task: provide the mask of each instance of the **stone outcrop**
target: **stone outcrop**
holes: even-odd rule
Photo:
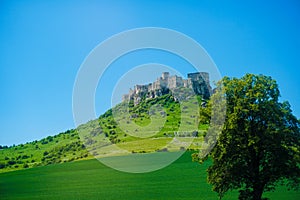
[[[212,93],[212,89],[209,82],[209,74],[205,72],[188,73],[188,79],[184,79],[176,75],[170,76],[169,72],[163,72],[161,77],[158,78],[155,82],[144,85],[135,85],[133,89],[130,89],[128,94],[123,95],[122,101],[126,101],[133,100],[135,105],[139,103],[143,98],[149,99],[150,98],[155,98],[162,95],[178,91],[178,89],[183,88],[188,88],[196,94],[201,95],[204,99],[208,99]],[[177,98],[179,98],[180,94]]]

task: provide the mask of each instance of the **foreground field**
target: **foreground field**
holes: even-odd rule
[[[190,152],[186,152],[182,157],[166,168],[151,173],[135,174],[120,172],[109,168],[100,163],[96,160],[86,160],[39,167],[0,174],[0,199],[194,199],[213,200],[217,199],[217,195],[211,191],[211,187],[206,182],[206,175],[205,170],[209,164],[200,165],[191,161]],[[284,199],[293,200],[300,198],[300,192],[288,191],[283,187],[279,187],[276,192],[266,194],[265,197],[276,200],[280,200]],[[227,194],[224,199],[230,200],[237,199],[237,192],[234,191]]]

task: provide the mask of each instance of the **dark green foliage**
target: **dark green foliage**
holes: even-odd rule
[[[2,162],[0,162],[0,169],[2,169],[6,167],[6,164]]]
[[[300,129],[299,121],[292,114],[290,106],[287,102],[279,103],[278,98],[280,97],[278,86],[274,80],[267,76],[246,74],[242,79],[233,78],[232,79],[225,77],[222,82],[222,86],[227,102],[227,111],[225,123],[221,134],[214,149],[210,153],[213,163],[208,169],[208,182],[213,185],[213,190],[217,192],[221,199],[228,190],[239,189],[240,192],[239,199],[244,200],[261,200],[263,192],[275,190],[276,183],[286,184],[290,188],[296,189],[299,187],[300,169],[299,157]]]
[[[23,155],[22,154],[21,159],[26,159],[30,157],[27,155]]]
[[[72,161],[77,160],[84,157],[87,157],[87,153],[84,146],[80,141],[76,141],[76,142],[69,143],[63,146],[58,147],[54,148],[50,151],[49,152],[45,151],[42,160],[42,164],[46,165],[51,164],[63,162],[64,160],[65,155],[68,154],[71,156],[68,160],[68,161]]]
[[[9,160],[8,163],[8,165],[13,165],[17,163],[15,160]]]
[[[46,139],[42,139],[41,144],[46,145],[44,144],[48,144],[48,140]]]
[[[48,136],[46,139],[49,141],[47,142],[52,142],[53,141],[53,137],[52,136]]]

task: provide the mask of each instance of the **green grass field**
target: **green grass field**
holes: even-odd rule
[[[73,162],[50,165],[10,172],[0,174],[0,199],[140,199],[194,199],[213,200],[217,199],[217,194],[211,191],[211,186],[206,183],[206,174],[205,170],[208,166],[208,162],[202,165],[191,162],[191,152],[186,152],[182,157],[167,167],[163,169],[149,173],[133,174],[121,172],[112,169],[105,166],[96,160],[85,160]],[[287,191],[285,187],[280,187],[273,193],[268,193],[263,195],[273,200],[283,200],[281,199],[293,200],[300,199],[300,191]],[[234,191],[228,193],[224,199],[237,199],[238,192]]]
[[[210,162],[201,165],[192,162],[191,151],[187,152],[172,164],[167,167],[154,172],[135,174],[117,171],[102,164],[93,158],[90,153],[108,164],[116,165],[125,171],[144,171],[160,168],[162,164],[168,163],[178,154],[183,153],[182,149],[199,149],[209,125],[198,123],[198,116],[194,113],[195,109],[189,109],[196,105],[194,101],[187,101],[180,111],[179,104],[173,101],[169,94],[161,97],[144,101],[138,105],[130,108],[130,115],[126,115],[126,110],[123,104],[116,106],[119,115],[114,118],[112,108],[98,118],[76,128],[54,136],[50,136],[41,140],[4,148],[0,150],[0,199],[110,199],[191,199],[214,200],[218,198],[216,193],[211,191],[211,186],[206,183],[206,170]],[[290,191],[280,185],[274,193],[267,193],[263,195],[273,200],[280,200],[285,199],[289,200],[300,199],[300,192]],[[231,191],[225,196],[224,200],[237,200],[238,191]],[[160,125],[159,115],[164,115],[162,119],[167,121],[164,125]],[[163,105],[164,111],[159,110],[159,107],[152,107],[157,103]],[[152,135],[155,127],[161,127],[156,135]],[[131,163],[140,163],[141,165],[132,167]],[[197,130],[197,137],[193,136],[194,130]],[[123,130],[119,126],[119,122],[122,122]],[[153,154],[148,152],[160,152],[160,154]],[[155,125],[151,127],[151,120]],[[187,135],[176,135],[182,133]],[[152,117],[147,113],[152,113]],[[81,160],[74,162],[70,161]]]

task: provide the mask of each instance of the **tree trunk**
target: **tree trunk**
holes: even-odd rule
[[[259,184],[255,184],[253,188],[253,200],[260,200],[262,199],[263,189],[264,187]]]
[[[253,175],[253,186],[252,199],[255,200],[261,200],[264,188],[264,184],[262,182],[259,168],[260,166],[260,160],[259,153],[256,153],[254,149],[252,149],[252,158],[254,158],[253,161],[252,165]]]

